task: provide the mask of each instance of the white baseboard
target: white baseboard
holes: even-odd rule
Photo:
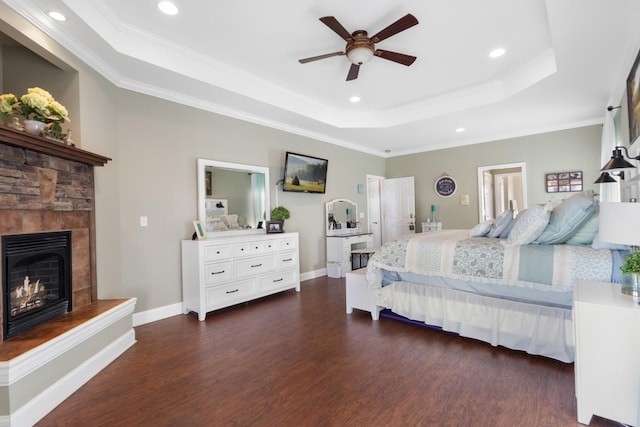
[[[154,322],[160,320],[178,315],[183,314],[183,309],[182,302],[177,303],[157,308],[136,313],[133,314],[133,326],[135,327]]]
[[[311,271],[303,273],[299,276],[301,281],[305,281],[313,279],[319,277],[326,276],[326,268],[322,268],[320,269]]]
[[[0,427],[33,425],[41,419],[119,356],[136,342],[134,329],[130,329],[123,335],[51,386],[39,394],[33,399],[9,416],[0,417]]]

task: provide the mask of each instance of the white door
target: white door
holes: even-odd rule
[[[381,233],[382,229],[381,224],[381,206],[380,201],[381,197],[380,190],[380,183],[385,177],[367,175],[367,180],[367,207],[369,224],[368,225],[368,231],[373,234],[373,248],[379,248],[382,242]]]
[[[415,200],[414,177],[404,177],[406,178],[385,179],[380,181],[382,224],[382,243],[390,241],[405,235],[415,233]]]

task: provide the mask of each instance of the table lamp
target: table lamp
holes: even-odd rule
[[[629,245],[631,248],[630,256],[639,251],[640,243],[640,203],[634,203],[620,202],[618,203],[600,203],[599,220],[599,237],[602,241],[616,244]],[[635,296],[640,296],[640,271],[637,271],[632,274],[623,274],[622,287],[622,293]]]

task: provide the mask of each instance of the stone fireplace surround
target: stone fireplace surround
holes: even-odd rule
[[[32,425],[135,342],[132,320],[135,298],[97,301],[95,234],[94,166],[103,166],[112,159],[0,126],[0,235],[70,230],[72,251],[72,311],[0,344],[0,427],[14,425]]]

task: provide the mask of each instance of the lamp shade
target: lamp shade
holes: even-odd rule
[[[599,177],[594,183],[598,184],[599,183],[616,183],[617,181],[616,179],[611,176],[608,172],[601,172],[600,176]]]
[[[622,150],[620,148],[616,148],[613,150],[613,154],[610,160],[602,167],[601,171],[614,170],[618,170],[633,169],[636,167],[629,162],[625,160],[622,154]]]
[[[599,237],[602,241],[611,243],[635,246],[640,246],[640,203],[600,203],[599,214]]]

